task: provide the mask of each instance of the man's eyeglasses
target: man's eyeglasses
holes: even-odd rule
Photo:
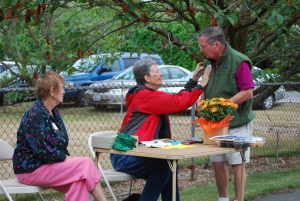
[[[210,45],[212,43],[208,43],[208,44],[203,46],[199,45],[200,50],[202,50],[206,48],[206,46]]]

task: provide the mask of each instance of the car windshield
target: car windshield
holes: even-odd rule
[[[5,83],[7,83],[11,81],[15,78],[15,75],[10,72],[12,71],[7,70],[1,73],[0,74],[0,81],[1,85]],[[12,67],[11,69],[13,72],[18,73],[18,68],[16,67]]]
[[[134,77],[133,73],[132,68],[128,68],[122,72],[111,79],[116,80],[134,80]]]
[[[73,66],[77,71],[87,73],[91,72],[100,62],[102,60],[98,57],[92,57],[94,58],[83,59],[79,59],[78,62],[77,60]]]

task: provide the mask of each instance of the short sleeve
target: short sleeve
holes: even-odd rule
[[[254,82],[252,76],[250,67],[248,63],[246,62],[242,62],[238,68],[237,72],[236,73],[236,79],[237,85],[241,92],[241,90],[244,90],[250,88],[254,88]]]

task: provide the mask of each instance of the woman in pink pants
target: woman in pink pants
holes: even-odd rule
[[[36,185],[46,187],[50,187],[65,194],[67,201],[90,201],[88,191],[95,197],[97,201],[107,201],[102,188],[99,183],[101,176],[100,172],[89,157],[71,157],[67,149],[69,139],[65,126],[59,112],[55,106],[63,102],[64,88],[64,82],[62,77],[55,72],[49,71],[43,75],[38,81],[36,85],[36,94],[38,98],[36,101],[24,115],[17,132],[17,146],[15,149],[13,159],[13,166],[17,179],[22,183],[30,185]]]

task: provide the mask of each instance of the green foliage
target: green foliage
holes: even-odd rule
[[[257,68],[252,70],[252,75],[253,79],[257,82],[269,82],[269,80],[273,80],[271,81],[275,82],[275,78],[274,78],[273,74],[267,71],[262,69]],[[276,72],[276,70],[273,70],[273,72]]]
[[[295,60],[289,60],[293,56],[299,56],[299,31],[293,31],[294,25],[298,23],[300,2],[296,0],[279,0],[275,2],[237,1],[226,0],[219,3],[204,0],[198,1],[190,0],[186,1],[176,0],[164,2],[158,1],[141,1],[125,0],[121,3],[109,0],[88,1],[84,0],[64,1],[40,0],[36,1],[28,0],[20,1],[23,6],[19,7],[16,0],[5,0],[0,3],[1,26],[5,25],[1,30],[9,30],[0,36],[0,46],[4,48],[5,53],[14,60],[19,61],[24,67],[28,64],[50,66],[59,71],[64,70],[78,59],[77,51],[86,56],[88,50],[94,53],[127,51],[156,53],[162,56],[166,64],[180,65],[192,71],[196,64],[204,59],[197,46],[196,34],[204,28],[212,25],[221,27],[225,31],[227,40],[233,48],[248,55],[256,63],[267,61],[281,73],[290,69]],[[46,6],[44,11],[38,16],[36,12],[30,17],[32,22],[28,22],[28,16],[27,11],[37,11],[38,5]],[[9,7],[14,9],[13,15],[11,19],[8,15]],[[50,45],[45,43],[50,39]],[[39,16],[40,22],[36,21]],[[46,53],[49,58],[45,59]],[[240,41],[248,41],[244,43]]]
[[[192,71],[194,70],[197,64],[193,59],[192,55],[198,50],[193,46],[188,48],[188,54],[179,47],[173,45],[168,41],[162,37],[148,30],[141,29],[136,31],[133,35],[129,37],[125,43],[127,45],[121,46],[121,51],[138,52],[140,53],[143,52],[155,53],[160,55],[166,64],[173,65],[181,66]],[[174,36],[180,39],[186,39],[188,34],[185,29],[181,29],[178,24],[170,24],[169,26],[174,34]],[[195,38],[189,38],[189,40],[193,40],[193,44],[197,44],[197,40],[195,36]],[[164,47],[163,47],[162,43],[165,43]]]

